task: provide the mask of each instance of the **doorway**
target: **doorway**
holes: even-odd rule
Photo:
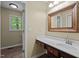
[[[23,2],[19,1],[1,1],[1,57],[4,58],[23,58],[24,56],[24,34],[23,36],[24,32],[24,10],[25,6],[24,8],[25,4]]]

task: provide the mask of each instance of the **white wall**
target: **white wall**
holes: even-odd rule
[[[46,30],[45,32],[46,28],[46,24],[47,14],[46,15],[47,11],[47,8],[46,10],[47,6],[47,5],[41,2],[27,2],[26,4],[26,8],[25,12],[26,10],[25,16],[26,20],[25,18],[25,57],[29,57],[34,56],[43,52],[44,51],[41,47],[36,44],[35,45],[36,37],[39,33],[40,34],[44,34],[45,36]]]
[[[1,48],[5,48],[10,46],[22,44],[22,31],[9,31],[9,19],[10,15],[14,15],[22,17],[20,16],[22,16],[22,12],[16,11],[11,9],[3,8],[2,6],[1,11]]]

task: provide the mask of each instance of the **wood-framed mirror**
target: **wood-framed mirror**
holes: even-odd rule
[[[75,3],[62,9],[52,13],[48,14],[48,31],[53,32],[77,32],[77,17],[78,19],[77,13],[78,9],[77,11],[78,7],[77,9],[78,5],[79,4]]]

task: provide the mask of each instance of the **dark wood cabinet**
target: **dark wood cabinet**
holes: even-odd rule
[[[59,55],[59,51],[58,50],[47,45],[46,48],[47,46],[47,54],[55,57],[61,57]]]
[[[55,48],[48,45],[46,45],[47,53],[48,55],[53,56],[57,58],[77,58],[67,53]]]
[[[37,40],[37,43],[43,47],[43,48],[47,50],[47,54],[50,56],[52,56],[56,58],[62,58],[60,57],[65,58],[76,58],[76,57],[69,54],[58,49],[54,47],[48,45],[44,43]]]
[[[64,52],[60,51],[60,56],[64,58],[77,58],[73,56]]]

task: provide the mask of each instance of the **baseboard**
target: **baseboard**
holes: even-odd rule
[[[23,45],[21,44],[17,44],[15,45],[9,46],[0,48],[1,49],[5,49],[14,47]]]
[[[45,51],[41,53],[36,55],[32,56],[32,58],[36,58],[48,52]]]

